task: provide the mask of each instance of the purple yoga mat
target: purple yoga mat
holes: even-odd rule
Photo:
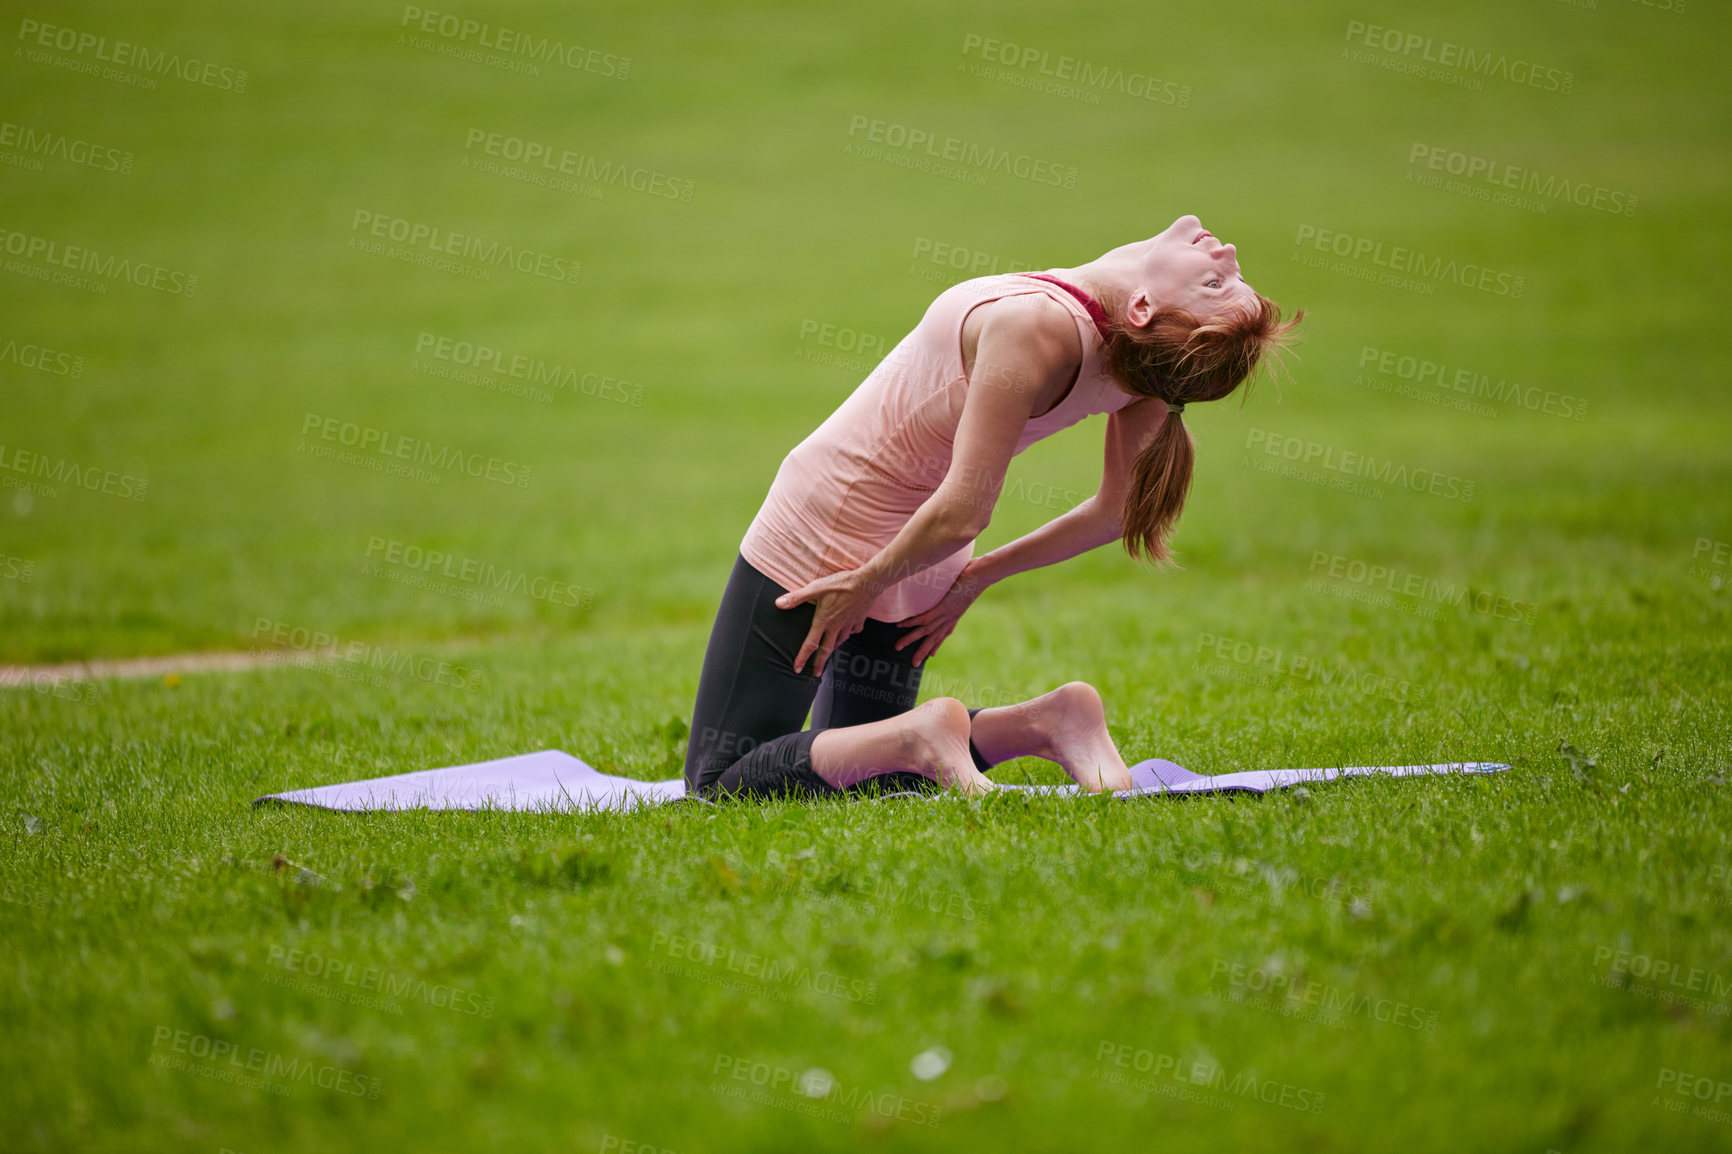
[[[602,773],[576,757],[559,750],[544,750],[490,761],[269,794],[255,800],[255,804],[273,801],[351,812],[394,811],[416,809],[489,809],[543,811],[629,810],[636,807],[678,800],[687,796],[683,780],[647,782]],[[1170,761],[1151,758],[1129,767],[1137,788],[1116,795],[1128,799],[1155,795],[1233,792],[1261,793],[1270,789],[1353,776],[1397,776],[1494,772],[1510,768],[1505,764],[1478,762],[1399,766],[1249,771],[1210,776],[1197,775]],[[1051,794],[1076,794],[1076,785],[1032,786],[1006,785],[999,787]]]

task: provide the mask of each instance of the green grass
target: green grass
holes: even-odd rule
[[[18,11],[29,18],[249,70],[243,95],[165,79],[152,93],[9,54],[0,120],[133,152],[131,173],[0,166],[1,227],[199,275],[192,299],[116,283],[102,296],[0,270],[0,445],[148,480],[146,499],[0,489],[0,662],[267,648],[275,624],[461,664],[470,689],[330,665],[0,692],[0,1119],[8,1148],[248,1151],[327,1149],[1116,1149],[1732,1150],[1732,1125],[1665,1108],[1732,1085],[1727,805],[1732,427],[1720,317],[1728,297],[1726,17],[1604,0],[1593,10],[1539,1],[1397,8],[1255,4],[1176,9],[881,5],[852,13],[779,5],[475,6],[458,13],[634,59],[626,82],[566,69],[527,77],[397,45],[401,6],[183,7],[174,22],[117,3]],[[921,238],[1009,260],[1075,264],[1187,211],[1236,244],[1253,284],[1310,317],[1289,377],[1238,402],[1190,410],[1200,463],[1177,546],[1183,568],[1154,574],[1109,549],[992,589],[930,665],[925,690],[991,704],[1081,677],[1102,689],[1120,748],[1204,771],[1485,758],[1515,767],[1492,778],[1340,783],[1289,796],[1154,803],[1038,799],[686,809],[584,818],[513,813],[358,817],[248,806],[260,793],[555,747],[640,779],[677,775],[705,636],[735,548],[780,459],[861,376],[814,360],[807,321],[899,338],[937,291]],[[349,249],[359,209],[582,260],[575,285],[504,272],[483,283]],[[995,176],[982,188],[843,154],[858,114],[1076,166],[1074,191]],[[1575,72],[1569,96],[1493,81],[1477,93],[1340,58],[1354,19]],[[453,475],[427,485],[297,453],[309,413],[532,466],[524,489]],[[465,168],[473,129],[510,134],[691,181],[689,205],[614,188],[597,201]],[[1526,277],[1519,299],[1439,283],[1428,297],[1296,263],[1300,227],[1336,230]],[[1633,217],[1559,203],[1533,214],[1404,181],[1415,142],[1639,196]],[[1190,85],[1183,109],[1108,92],[1091,105],[960,71],[971,33]],[[547,405],[416,370],[420,333],[473,341],[641,387],[638,407],[563,390]],[[1585,400],[1581,422],[1505,405],[1479,417],[1362,384],[1367,346]],[[1270,433],[1474,482],[1473,500],[1344,492],[1250,467]],[[1024,453],[983,545],[1011,540],[1093,489],[1101,446],[1096,421]],[[391,541],[582,590],[588,600],[417,587],[411,567],[370,568]],[[196,1035],[257,1055],[286,1094],[153,1064]],[[840,1120],[797,1113],[815,1101],[778,1083],[758,1102],[717,1093],[754,1070],[831,1074]],[[1379,605],[1335,560],[1414,577],[1428,593]],[[6,341],[84,357],[77,378],[21,367]],[[1651,962],[1674,967],[1683,1004],[1642,989]],[[952,1061],[929,1082],[910,1063],[938,1046]],[[1223,1072],[1214,1090],[1174,1080],[1202,1062]],[[1033,760],[1000,770],[1011,781],[1059,780]],[[1282,977],[1273,1012],[1252,987]]]

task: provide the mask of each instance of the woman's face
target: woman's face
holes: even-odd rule
[[[1156,236],[1118,249],[1140,287],[1130,300],[1131,321],[1135,324],[1145,323],[1135,315],[1142,308],[1180,307],[1204,320],[1212,319],[1229,310],[1254,304],[1254,290],[1244,281],[1233,245],[1220,243],[1202,224],[1197,215],[1183,215]]]

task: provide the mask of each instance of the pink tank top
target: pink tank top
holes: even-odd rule
[[[797,589],[822,576],[859,568],[889,544],[946,477],[969,385],[962,364],[961,336],[964,318],[976,305],[1014,295],[1042,292],[1065,306],[1075,319],[1083,353],[1077,379],[1067,395],[1047,413],[1030,418],[1018,440],[1015,453],[1091,415],[1114,412],[1138,399],[1120,388],[1105,371],[1100,358],[1102,337],[1089,308],[1057,280],[1026,274],[1004,274],[963,281],[937,296],[920,321],[824,423],[786,456],[766,498],[743,538],[740,551],[749,563],[786,589]],[[973,554],[973,541],[952,555],[886,589],[868,610],[871,618],[894,623],[924,611],[940,600]]]

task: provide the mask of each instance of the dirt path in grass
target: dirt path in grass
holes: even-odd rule
[[[243,651],[239,652],[214,652],[106,660],[102,659],[39,665],[0,665],[0,689],[38,687],[70,682],[115,678],[132,679],[217,671],[244,671],[269,665],[304,664],[334,657],[334,651],[316,652]]]

